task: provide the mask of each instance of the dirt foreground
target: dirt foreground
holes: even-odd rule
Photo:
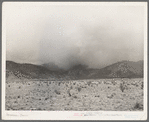
[[[6,105],[5,103],[6,110],[34,110],[38,111],[42,110],[47,111],[142,111],[143,109],[143,80],[142,78],[138,78],[136,79],[105,79],[87,80],[65,81],[40,81],[18,80],[7,80],[6,85]]]

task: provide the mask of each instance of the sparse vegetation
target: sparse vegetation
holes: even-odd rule
[[[138,102],[135,103],[137,104],[135,104],[133,109],[136,110],[143,110],[143,104],[142,104]]]
[[[36,108],[36,110],[41,107],[41,110],[65,110],[74,110],[85,111],[83,110],[91,111],[89,110],[97,111],[101,110],[106,111],[130,111],[137,111],[135,110],[142,111],[143,109],[143,105],[140,101],[143,101],[143,89],[142,91],[143,85],[142,86],[143,79],[116,79],[117,83],[115,85],[111,83],[113,79],[104,79],[100,80],[92,80],[88,81],[82,80],[76,81],[68,81],[70,82],[65,81],[49,81],[45,82],[41,81],[24,81],[24,84],[21,83],[23,82],[11,80],[7,82],[6,89],[6,105],[5,103],[6,110],[30,110],[30,108]],[[103,84],[103,83],[99,85],[99,83],[103,82],[106,81],[111,84]],[[137,86],[131,84],[138,84],[139,87],[135,87]],[[51,85],[47,86],[47,82],[48,84],[51,82]],[[134,101],[138,101],[139,100],[139,102],[134,103]],[[61,85],[59,86],[59,82],[61,82]],[[92,84],[95,87],[91,87]],[[90,84],[88,87],[88,83]],[[128,84],[130,84],[129,87],[128,86]],[[27,85],[30,84],[30,86]],[[75,82],[75,87],[74,85]],[[129,88],[128,90],[127,87]],[[66,104],[69,103],[68,105]]]
[[[120,89],[123,93],[125,89],[125,85],[124,82],[122,83],[120,83]]]
[[[77,98],[77,96],[74,96],[74,98]]]
[[[87,82],[87,83],[89,87],[91,85],[91,81]]]
[[[79,86],[78,89],[79,93],[81,90],[81,88]]]
[[[45,98],[45,100],[48,100],[48,98]]]
[[[113,80],[111,81],[113,85],[116,85],[116,81]]]
[[[70,92],[69,91],[69,96],[71,96]]]
[[[142,81],[141,88],[142,90],[144,87],[144,83]]]
[[[60,95],[60,91],[56,90],[55,89],[55,93],[59,95]]]

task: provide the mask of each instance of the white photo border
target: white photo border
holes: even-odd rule
[[[147,58],[148,49],[147,44],[148,46],[147,40],[148,40],[147,36],[148,32],[147,27],[148,27],[147,22],[148,17],[147,10],[147,2],[3,2],[2,5],[2,107],[1,111],[3,120],[147,120],[147,108],[148,108],[147,104],[148,88],[147,89],[148,83],[148,77],[147,79],[148,74],[147,70],[148,66]],[[114,6],[143,6],[144,8],[144,13],[145,17],[144,22],[144,110],[140,112],[141,111],[6,111],[5,108],[5,85],[6,77],[5,79],[6,71],[6,27],[5,8],[7,7],[7,3],[14,5],[23,5],[30,6],[36,4],[36,6],[41,6],[41,5],[45,6],[50,5],[80,5],[85,6],[85,5]]]

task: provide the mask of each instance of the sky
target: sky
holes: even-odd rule
[[[91,4],[80,3],[75,4],[57,3],[52,4],[48,3],[47,4],[25,3],[14,3],[5,2],[3,5],[3,15],[5,16],[6,30],[6,59],[20,63],[29,63],[36,64],[53,63],[61,68],[67,69],[73,66],[78,64],[82,64],[86,65],[91,68],[101,68],[116,62],[124,60],[135,61],[143,60],[144,30],[144,18],[145,20],[144,8],[143,6],[125,5],[115,5],[107,4],[103,5],[90,3]]]

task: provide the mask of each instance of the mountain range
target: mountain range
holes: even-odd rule
[[[137,62],[129,61],[124,61],[118,62],[100,69],[98,69],[88,68],[88,66],[79,64],[80,65],[76,65],[67,70],[60,69],[59,67],[52,63],[45,64],[41,65],[28,64],[26,63],[22,64],[11,61],[6,61],[6,78],[13,77],[17,78],[38,79],[59,80],[71,80],[90,79],[111,78],[142,78],[143,76],[143,62],[142,60]]]

